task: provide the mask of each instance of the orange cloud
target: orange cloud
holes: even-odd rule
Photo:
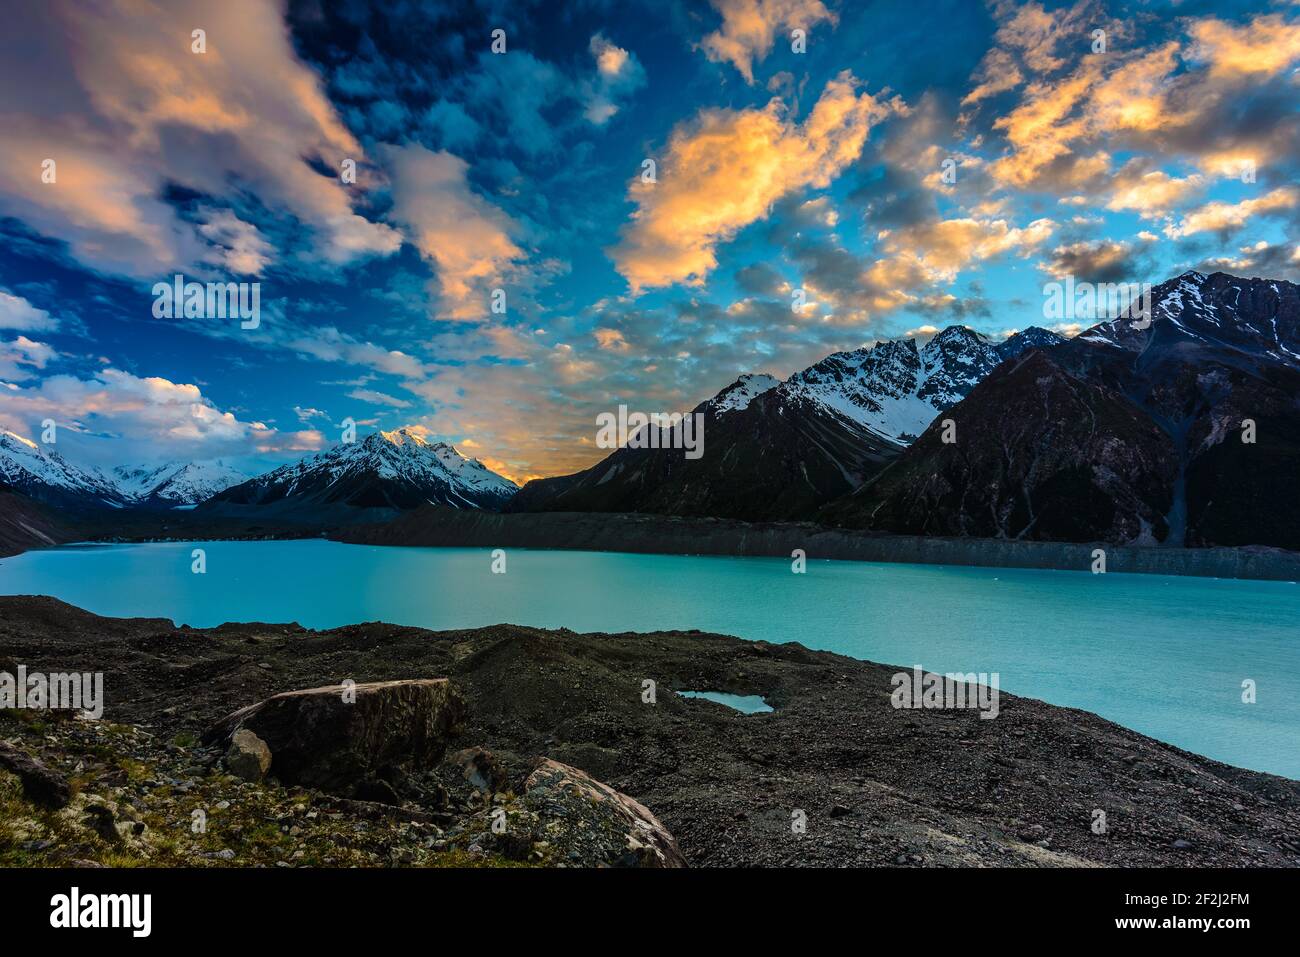
[[[700,45],[711,61],[732,63],[750,85],[754,83],[753,62],[765,58],[772,48],[778,31],[786,33],[798,27],[808,33],[816,24],[826,21],[837,23],[836,17],[818,0],[710,0],[724,19],[720,29],[705,36]]]
[[[611,255],[619,272],[628,280],[633,292],[676,283],[700,284],[716,265],[715,248],[744,227],[765,217],[776,200],[801,187],[824,188],[861,153],[872,124],[902,107],[900,102],[882,103],[870,94],[856,94],[857,80],[847,71],[830,81],[802,126],[791,121],[782,100],[775,98],[761,109],[730,110],[710,109],[673,131],[657,171],[657,183],[635,182],[629,194],[638,206]]]
[[[471,190],[466,177],[467,163],[448,152],[434,152],[413,144],[399,148],[389,148],[385,154],[392,163],[394,218],[403,223],[413,244],[435,265],[439,284],[440,318],[475,321],[488,317],[492,290],[503,287],[516,262],[525,256],[509,235],[519,228],[508,216]]]
[[[1261,197],[1246,200],[1233,204],[1220,201],[1211,202],[1190,212],[1178,223],[1165,228],[1164,233],[1171,238],[1178,238],[1203,232],[1239,229],[1253,216],[1295,208],[1300,200],[1300,191],[1292,187],[1281,187]]]

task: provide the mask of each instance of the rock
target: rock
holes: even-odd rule
[[[1181,850],[1190,850],[1193,846],[1188,840],[1179,839],[1174,841],[1172,845],[1174,849]]]
[[[82,822],[107,842],[116,843],[122,839],[122,835],[116,825],[113,813],[109,808],[102,804],[90,804],[85,809],[85,816]]]
[[[346,700],[340,685],[286,692],[235,712],[213,726],[204,736],[204,743],[228,742],[239,728],[251,730],[270,747],[276,776],[285,785],[300,785],[346,795],[388,766],[428,767],[440,761],[451,738],[459,731],[467,711],[462,696],[446,678],[375,682],[355,685]]]
[[[478,790],[490,794],[506,790],[508,779],[507,771],[490,750],[475,747],[460,750],[449,758],[450,763],[461,768],[465,780]]]
[[[525,782],[524,806],[539,815],[548,842],[578,855],[574,860],[584,866],[686,867],[686,861],[672,835],[645,806],[577,769],[549,759],[543,759]]]
[[[252,731],[241,727],[234,732],[225,759],[228,769],[236,776],[251,782],[258,782],[267,774],[272,762],[272,752],[266,743]]]
[[[354,797],[359,800],[397,806],[402,805],[402,800],[390,783],[381,778],[373,778],[360,782],[354,789]]]
[[[0,742],[0,769],[11,772],[19,777],[25,799],[49,809],[59,809],[67,805],[71,798],[71,789],[68,781],[59,774],[17,748]]]

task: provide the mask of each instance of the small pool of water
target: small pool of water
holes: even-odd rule
[[[711,691],[677,691],[678,695],[689,698],[701,698],[716,702],[746,714],[766,713],[775,711],[760,695],[737,695],[728,693]]]

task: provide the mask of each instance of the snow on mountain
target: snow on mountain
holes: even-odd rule
[[[782,381],[768,374],[743,374],[736,381],[717,394],[707,405],[715,412],[720,413],[743,410],[748,407],[751,401],[758,396],[780,385]]]
[[[37,500],[57,504],[104,505],[120,507],[124,504],[123,497],[114,482],[95,470],[80,468],[68,462],[57,452],[7,430],[0,430],[0,484],[22,492]]]
[[[171,472],[181,467],[178,462],[155,466],[132,466],[118,465],[111,470],[111,478],[125,497],[131,500],[147,498],[152,490],[167,479]]]
[[[217,494],[213,504],[302,506],[343,504],[360,508],[410,509],[427,503],[462,508],[500,508],[519,488],[513,482],[491,471],[476,459],[467,458],[446,442],[430,443],[404,428],[390,432],[377,432],[356,443],[343,444],[272,471]]]
[[[915,439],[937,415],[958,402],[1003,359],[996,348],[983,336],[963,326],[950,326],[919,348],[914,339],[886,340],[854,351],[835,353],[790,378],[778,388],[785,394],[814,400],[880,436],[904,444]]]
[[[113,475],[124,497],[135,503],[177,507],[193,506],[230,487],[248,480],[248,475],[218,460],[136,467],[119,466],[113,469]]]
[[[1010,336],[995,346],[999,355],[1004,359],[1017,357],[1030,348],[1048,348],[1066,341],[1065,337],[1046,329],[1035,326],[1031,326]]]
[[[1225,347],[1236,352],[1300,368],[1300,312],[1297,286],[1286,281],[1238,278],[1221,272],[1208,275],[1192,270],[1152,288],[1150,322],[1125,316],[1097,324],[1077,337],[1082,342],[1116,347],[1140,353],[1151,347],[1168,348],[1178,344],[1216,349]]]

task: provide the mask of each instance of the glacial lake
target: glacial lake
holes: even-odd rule
[[[315,629],[376,620],[443,630],[509,623],[605,632],[694,629],[807,646],[910,669],[915,663],[935,672],[999,672],[1001,690],[1089,711],[1166,742],[1232,764],[1300,779],[1300,584],[1278,582],[808,560],[806,574],[793,574],[789,560],[508,549],[506,574],[493,574],[490,550],[374,547],[307,541],[168,543],[69,546],[0,559],[0,594],[48,594],[101,615],[162,617],[201,628],[229,621],[296,622]],[[206,574],[191,573],[193,547],[206,551]],[[1242,683],[1255,681],[1257,702],[1242,703]]]

